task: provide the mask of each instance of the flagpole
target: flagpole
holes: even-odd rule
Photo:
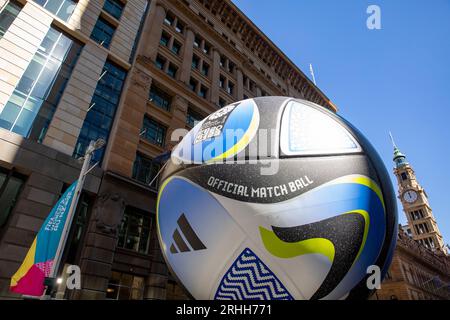
[[[46,300],[51,299],[52,290],[57,276],[59,267],[62,259],[63,253],[71,227],[77,206],[83,187],[86,177],[87,173],[89,173],[92,168],[89,168],[93,155],[93,152],[103,147],[106,141],[99,139],[96,141],[91,141],[85,153],[84,160],[76,186],[74,191],[74,195],[72,199],[59,243],[57,249],[49,278],[52,282],[48,287],[41,299]]]

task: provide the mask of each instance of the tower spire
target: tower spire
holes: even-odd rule
[[[397,146],[391,132],[389,132],[389,134],[394,150],[394,155],[393,160],[395,163],[397,168],[399,168],[403,166],[408,164],[406,157],[400,150]]]

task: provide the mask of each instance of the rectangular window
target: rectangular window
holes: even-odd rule
[[[108,286],[106,292],[106,299],[111,300],[142,300],[144,296],[145,281],[143,277],[133,276],[135,275],[121,273],[112,271],[112,278],[109,281]]]
[[[177,55],[179,55],[181,50],[181,44],[179,42],[175,41],[174,40],[171,51]]]
[[[120,99],[123,86],[127,72],[107,59],[105,64],[94,93],[90,106],[90,110],[87,114],[77,142],[73,156],[77,158],[84,156],[86,149],[89,145],[90,141],[101,138],[108,142],[109,135],[118,104]],[[102,148],[94,153],[93,162],[102,161],[105,148]]]
[[[193,128],[196,124],[198,122],[199,122],[205,118],[200,114],[199,113],[194,111],[193,109],[189,107],[187,112],[186,123],[189,127]]]
[[[19,13],[21,9],[20,5],[12,1],[8,1],[7,4],[2,7],[4,8],[0,8],[0,39],[1,39],[13,22]]]
[[[174,15],[173,17],[172,13],[168,12],[166,15],[165,20],[164,18],[164,23],[169,26],[172,26],[174,22]]]
[[[209,44],[205,42],[203,50],[204,53],[208,55],[210,52],[210,46]]]
[[[10,215],[16,203],[20,193],[22,187],[25,181],[24,177],[17,174],[13,171],[8,171],[0,169],[0,230],[4,227],[7,222]]]
[[[192,68],[194,69],[198,69],[200,61],[200,59],[195,55],[193,55],[192,64]]]
[[[184,27],[185,28],[183,23],[179,21],[178,21],[176,26],[175,28],[176,32],[181,33],[181,35],[184,31]]]
[[[225,77],[222,76],[222,74],[219,78],[219,86],[220,88],[224,88],[225,86]]]
[[[195,79],[191,78],[189,83],[189,87],[191,91],[196,92],[197,87],[198,83]]]
[[[207,77],[209,73],[209,65],[206,63],[204,61],[202,67],[201,72],[202,74]]]
[[[407,175],[404,171],[403,173],[402,171],[401,176],[402,181],[404,181],[408,179]]]
[[[234,91],[234,84],[230,82],[228,82],[228,85],[227,90],[228,94],[233,95]]]
[[[195,46],[193,47],[200,48],[201,43],[201,39],[197,36],[195,36],[193,45]]]
[[[104,47],[109,48],[115,31],[115,27],[110,23],[100,16],[97,21],[95,25],[90,38]]]
[[[166,133],[166,127],[160,124],[156,121],[148,117],[144,117],[144,120],[142,130],[143,134],[142,135],[143,138],[156,145],[163,147],[164,145]]]
[[[120,20],[124,7],[125,6],[123,2],[119,0],[105,0],[103,10],[108,13],[112,16],[118,20]]]
[[[67,36],[60,31],[54,28],[50,28],[37,51],[28,66],[10,98],[2,110],[0,108],[0,126],[8,130],[39,142],[41,142],[46,132],[73,69],[75,65],[82,48],[80,44]]]
[[[158,69],[163,70],[164,68],[164,64],[165,66],[166,61],[162,56],[158,55],[155,61],[155,64]]]
[[[199,92],[199,96],[206,99],[207,98],[208,90],[207,88],[202,85],[200,88]]]
[[[137,152],[135,161],[133,167],[133,171],[132,178],[144,184],[149,185],[154,179],[158,173],[161,167],[160,163],[155,162],[143,155]],[[149,187],[156,189],[158,188],[158,179]]]
[[[176,75],[178,68],[174,65],[171,63],[170,63],[168,68],[167,70],[167,74],[173,78],[177,77],[176,76]]]
[[[129,206],[126,206],[122,222],[119,228],[117,247],[134,251],[143,254],[147,254],[149,250],[150,237],[150,233],[152,222],[151,214],[134,208]]]
[[[149,98],[152,103],[166,111],[170,111],[170,106],[172,98],[171,96],[159,88],[154,85],[152,85],[150,91]]]
[[[167,33],[163,32],[160,39],[160,43],[162,46],[166,46],[167,47],[169,43],[170,39],[170,37]]]
[[[34,2],[40,5],[50,12],[58,17],[63,20],[67,22],[71,16],[76,7],[77,3],[77,1],[69,0],[34,0]]]
[[[224,108],[222,107],[226,106],[226,101],[224,99],[220,98],[219,99],[219,103],[218,101],[219,107]]]

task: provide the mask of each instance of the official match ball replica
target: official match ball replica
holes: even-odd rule
[[[223,299],[227,300],[256,299],[267,300],[316,299],[367,299],[377,281],[381,281],[391,262],[397,231],[397,217],[394,194],[388,173],[376,152],[360,132],[336,114],[308,101],[284,97],[264,97],[241,101],[227,106],[208,116],[194,127],[174,149],[161,178],[157,207],[158,235],[163,255],[172,273],[194,299]]]

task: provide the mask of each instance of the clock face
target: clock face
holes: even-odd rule
[[[404,201],[409,202],[407,203],[412,203],[416,201],[418,197],[418,195],[416,191],[413,190],[409,190],[403,193],[403,197]]]

